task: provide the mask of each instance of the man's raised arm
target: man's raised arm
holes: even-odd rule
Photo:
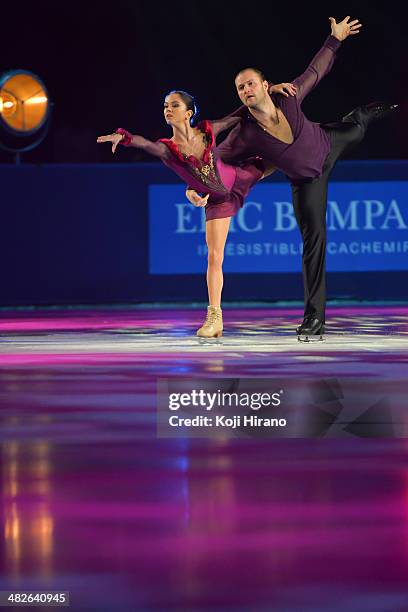
[[[358,20],[349,21],[350,17],[348,16],[342,21],[337,24],[333,17],[329,17],[331,24],[331,33],[325,41],[322,47],[313,58],[304,73],[294,79],[293,84],[297,86],[298,91],[297,96],[301,102],[310,92],[331,69],[335,59],[336,53],[342,41],[346,39],[349,35],[354,35],[359,33],[359,29],[361,25]]]

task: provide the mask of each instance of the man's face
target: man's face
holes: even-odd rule
[[[235,80],[235,84],[237,89],[237,92],[243,104],[249,108],[258,106],[262,102],[264,101],[268,91],[268,85],[267,81],[263,81],[257,72],[249,69],[239,73]]]

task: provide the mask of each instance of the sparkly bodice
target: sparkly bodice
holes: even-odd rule
[[[220,164],[224,165],[221,161],[217,159],[215,148],[215,139],[212,127],[210,121],[202,121],[196,126],[204,135],[206,144],[202,158],[200,159],[192,155],[182,153],[176,143],[170,139],[160,139],[169,149],[172,154],[170,158],[163,160],[165,164],[169,166],[173,169],[184,179],[191,184],[191,180],[186,179],[186,174],[200,183],[199,189],[221,194],[226,194],[229,190],[221,178],[220,173]]]

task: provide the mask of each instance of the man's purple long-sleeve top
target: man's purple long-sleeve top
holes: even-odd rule
[[[324,162],[330,149],[330,142],[327,134],[318,124],[307,119],[301,108],[301,104],[305,97],[320,81],[330,70],[334,62],[335,54],[341,43],[330,34],[303,74],[292,81],[297,87],[297,95],[286,97],[281,94],[274,94],[272,98],[283,112],[291,128],[294,140],[292,144],[287,144],[268,133],[259,125],[246,107],[242,107],[234,113],[242,117],[242,121],[230,133],[227,137],[216,149],[224,162],[235,165],[248,158],[255,156],[261,156],[265,162],[284,172],[293,183],[321,176]]]

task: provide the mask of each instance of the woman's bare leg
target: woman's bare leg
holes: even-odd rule
[[[223,262],[225,245],[230,225],[231,217],[226,218],[214,219],[206,222],[206,239],[208,250],[207,282],[209,301],[209,306],[220,307],[221,303],[221,297],[223,285],[223,275],[222,266]]]

